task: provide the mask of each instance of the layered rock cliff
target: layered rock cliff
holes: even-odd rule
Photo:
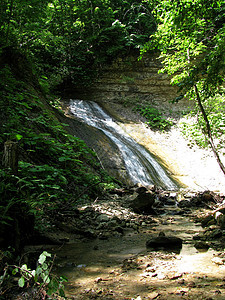
[[[122,58],[123,57],[118,58],[108,65],[102,67],[100,74],[93,84],[89,87],[75,90],[75,94],[82,99],[87,100],[92,100],[103,103],[117,103],[127,105],[134,103],[147,103],[157,107],[164,111],[170,110],[175,111],[179,110],[185,106],[185,102],[184,101],[177,105],[171,104],[171,101],[175,99],[177,95],[177,88],[170,85],[170,78],[165,74],[159,74],[158,72],[162,66],[159,58],[157,54],[149,53],[144,56],[142,60],[138,60],[139,54],[134,52],[132,55]]]

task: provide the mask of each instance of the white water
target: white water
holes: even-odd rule
[[[75,100],[70,100],[70,112],[79,119],[87,124],[99,129],[105,133],[118,147],[123,157],[126,168],[130,178],[133,183],[140,183],[144,185],[155,184],[162,187],[172,190],[177,189],[177,187],[173,182],[168,176],[164,170],[160,165],[151,155],[147,150],[132,139],[109,115],[105,113],[101,107],[96,103],[91,101]]]

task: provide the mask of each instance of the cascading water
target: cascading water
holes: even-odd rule
[[[133,140],[109,115],[105,113],[101,107],[96,103],[91,101],[75,100],[70,100],[70,111],[74,116],[87,124],[100,130],[106,134],[118,147],[123,157],[125,166],[130,179],[134,183],[140,183],[144,185],[154,184],[161,187],[171,190],[177,189],[176,185],[168,176],[164,170],[160,165],[145,148]]]

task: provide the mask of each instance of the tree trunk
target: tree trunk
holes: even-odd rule
[[[209,143],[212,149],[214,156],[215,156],[218,163],[221,169],[225,176],[225,167],[222,162],[217,151],[212,137],[210,124],[206,113],[202,103],[201,100],[198,89],[196,85],[194,85],[194,87],[197,99],[198,105],[200,109],[204,119],[206,126],[206,130],[208,138]]]
[[[5,168],[9,168],[11,169],[13,174],[17,174],[18,170],[18,146],[17,142],[10,141],[6,141],[4,145],[4,153],[2,163]]]

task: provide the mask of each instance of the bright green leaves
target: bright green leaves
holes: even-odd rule
[[[51,254],[45,251],[39,256],[38,263],[41,265],[43,265],[46,260],[47,257],[51,257]]]
[[[163,117],[162,113],[158,111],[159,110],[155,108],[148,105],[136,105],[138,106],[134,109],[137,111],[148,120],[146,122],[149,127],[153,129],[164,130],[168,130],[173,124],[174,123],[170,120],[168,120],[164,117]]]
[[[217,149],[224,153],[225,143],[225,93],[223,92],[220,94],[218,94],[213,97],[207,98],[204,102],[204,106],[210,125],[212,134],[214,138],[215,144]],[[190,140],[190,144],[196,144],[201,147],[206,148],[209,146],[206,139],[202,133],[206,131],[206,126],[203,117],[198,112],[197,108],[192,112],[186,118],[180,125],[181,130],[186,139]],[[195,118],[196,114],[198,116],[197,123]]]
[[[25,280],[24,277],[21,277],[18,281],[18,283],[19,287],[23,288],[25,284]]]
[[[192,1],[186,0],[180,1],[161,1],[155,9],[155,14],[158,20],[158,29],[155,35],[151,35],[151,41],[143,48],[142,53],[148,49],[157,48],[160,50],[163,67],[161,71],[173,76],[171,80],[172,84],[178,85],[183,94],[189,93],[195,84],[201,81],[201,84],[205,93],[205,97],[217,92],[218,85],[222,84],[224,77],[224,66],[225,58],[224,54],[225,28],[220,22],[220,26],[216,25],[217,16],[221,19],[221,9],[223,1],[210,1],[196,0]]]
[[[29,287],[33,287],[35,294],[35,298],[43,297],[41,296],[44,291],[45,297],[53,297],[58,299],[58,296],[65,297],[64,290],[64,283],[68,280],[64,277],[59,277],[52,273],[52,269],[55,258],[51,259],[52,255],[45,250],[39,257],[36,269],[30,269],[25,263],[21,266],[13,266],[12,275],[15,276],[21,275],[18,281],[18,286],[21,288]],[[5,273],[9,271],[12,266],[6,266]]]

